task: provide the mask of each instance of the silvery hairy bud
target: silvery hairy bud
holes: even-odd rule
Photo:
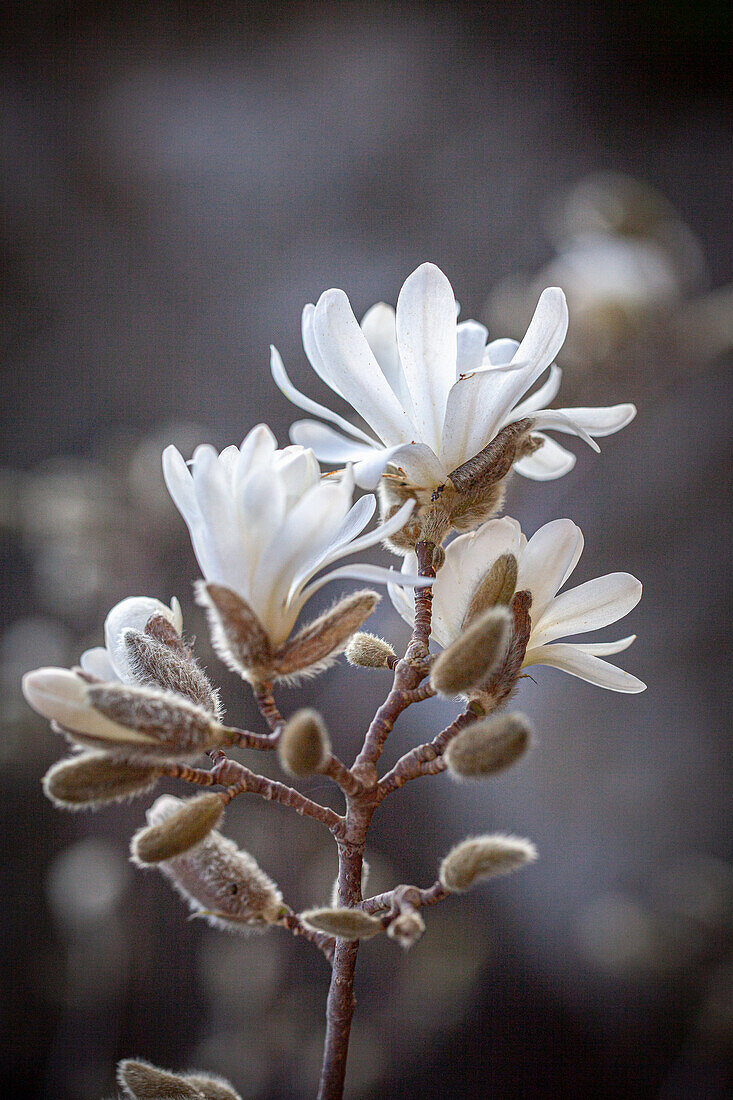
[[[364,667],[380,669],[389,668],[392,661],[396,661],[396,655],[391,645],[384,640],[374,635],[363,632],[357,632],[351,638],[345,650],[345,655],[348,663],[356,667]]]
[[[518,565],[516,557],[512,554],[506,552],[496,559],[491,568],[476,589],[463,621],[463,626],[467,627],[480,615],[489,609],[499,605],[508,607],[516,589]]]
[[[439,655],[432,667],[430,683],[440,695],[453,696],[478,687],[486,681],[503,658],[509,641],[511,629],[511,619],[506,609],[497,607],[485,612],[463,631],[461,635]]]
[[[106,803],[128,799],[149,791],[159,779],[162,771],[154,765],[114,760],[105,753],[85,752],[77,756],[57,762],[48,771],[42,781],[45,795],[58,807],[71,810],[95,808]]]
[[[117,1074],[118,1084],[130,1100],[202,1100],[204,1095],[196,1085],[181,1075],[160,1069],[147,1062],[128,1059],[119,1063]]]
[[[406,908],[391,921],[387,929],[387,935],[394,940],[406,951],[415,945],[425,932],[425,923],[419,911],[413,908]]]
[[[317,772],[326,765],[331,753],[331,744],[325,724],[321,716],[314,710],[305,708],[296,712],[286,723],[281,733],[278,745],[278,753],[281,764],[288,773],[297,777],[305,777]]]
[[[219,584],[199,582],[196,589],[198,602],[207,610],[212,642],[217,653],[227,666],[254,684],[270,682],[277,679],[289,680],[323,671],[343,651],[352,635],[373,612],[380,597],[374,591],[364,590],[347,596],[277,647],[273,646],[266,631],[253,611],[238,593]]]
[[[122,640],[129,666],[135,681],[142,685],[152,685],[179,694],[218,717],[221,713],[221,706],[217,690],[212,685],[195,658],[192,651],[169,621],[159,614],[151,617],[143,632],[130,628],[123,633]]]
[[[204,917],[211,925],[228,931],[262,929],[278,922],[283,912],[282,896],[278,888],[248,853],[239,849],[231,840],[212,829],[202,841],[184,853],[157,865],[189,905],[194,914]],[[147,812],[149,825],[158,825],[178,810],[183,802],[172,796],[161,796]]]
[[[345,940],[370,939],[384,930],[381,920],[358,909],[334,907],[332,908],[318,908],[306,911],[299,914],[301,920],[311,928]]]
[[[449,744],[444,755],[450,773],[456,778],[480,778],[497,773],[511,766],[526,752],[530,742],[531,728],[529,721],[519,711],[506,714],[498,714],[479,720],[462,730]]]
[[[182,854],[201,842],[221,820],[224,810],[224,804],[220,795],[215,793],[207,793],[187,800],[161,821],[138,830],[131,841],[131,850],[133,861],[141,866],[153,865]]]
[[[195,1086],[206,1100],[241,1100],[240,1096],[226,1080],[216,1075],[195,1072],[185,1074],[186,1082]]]
[[[535,846],[529,840],[507,835],[495,834],[468,838],[454,847],[442,861],[439,874],[440,881],[444,888],[452,893],[460,893],[468,890],[478,882],[510,872],[538,858]]]
[[[207,712],[179,695],[157,689],[110,683],[89,682],[84,674],[62,669],[49,668],[36,670],[24,676],[23,689],[27,700],[39,713],[55,722],[71,740],[106,752],[117,757],[165,760],[195,758],[209,749],[235,743],[236,735],[225,729]]]

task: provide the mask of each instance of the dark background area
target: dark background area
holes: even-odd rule
[[[190,591],[195,565],[182,524],[163,491],[158,458],[165,443],[238,442],[253,424],[266,419],[284,446],[294,413],[269,380],[268,344],[275,341],[298,388],[326,398],[299,345],[300,309],[329,285],[345,288],[359,317],[376,299],[394,302],[404,277],[423,260],[435,260],[451,278],[464,316],[489,321],[494,335],[518,336],[548,266],[568,292],[572,319],[560,405],[636,401],[638,420],[595,455],[576,446],[578,466],[560,483],[515,482],[506,507],[528,530],[567,514],[584,529],[587,549],[573,581],[624,568],[643,579],[646,596],[625,625],[640,638],[621,663],[650,684],[644,696],[620,697],[541,668],[518,697],[539,731],[530,760],[486,786],[458,788],[445,777],[410,787],[374,820],[373,891],[404,881],[428,882],[446,848],[466,833],[498,828],[533,837],[542,853],[536,868],[429,913],[427,935],[407,957],[380,940],[362,950],[350,1073],[351,1097],[723,1098],[729,1086],[732,993],[728,671],[730,264],[730,28],[724,4],[15,4],[2,14],[2,400],[0,404],[0,691],[2,698],[0,1089],[5,1096],[92,1100],[112,1095],[114,1062],[136,1054],[173,1068],[197,1064],[229,1076],[245,1098],[313,1096],[327,983],[323,960],[282,937],[239,939],[193,924],[160,877],[132,870],[126,843],[144,816],[140,802],[90,815],[60,815],[43,797],[38,779],[61,752],[58,741],[21,701],[20,674],[38,664],[72,664],[86,645],[99,643],[105,612],[127,594],[178,595],[205,664],[220,676]],[[641,294],[622,318],[583,310],[563,276],[579,184],[605,170],[625,173],[667,197],[679,235],[669,252],[670,290],[651,303]],[[336,862],[314,825],[238,800],[226,828],[274,876],[295,908],[325,901]],[[299,694],[325,711],[341,754],[348,757],[387,683],[341,666]],[[389,762],[454,711],[439,704],[396,729]],[[233,722],[258,721],[238,684],[221,674]],[[403,643],[405,626],[383,601],[373,629]]]

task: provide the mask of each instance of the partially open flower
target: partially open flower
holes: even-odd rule
[[[108,682],[118,680],[130,685],[139,682],[134,670],[131,656],[125,643],[125,635],[128,630],[143,632],[150,619],[155,616],[162,618],[170,624],[179,636],[182,629],[182,616],[179,601],[174,597],[169,608],[157,599],[146,597],[128,597],[113,607],[107,616],[104,628],[105,645],[87,650],[81,655],[80,664],[83,670],[98,679]]]
[[[454,847],[443,860],[440,869],[440,881],[444,888],[452,893],[465,892],[478,882],[508,873],[537,858],[537,852],[532,842],[518,837],[496,834],[468,838]]]
[[[498,560],[511,556],[517,560],[516,591],[512,604],[516,623],[520,610],[527,630],[520,652],[512,653],[512,684],[501,684],[501,698],[505,698],[521,669],[538,663],[553,666],[603,688],[630,693],[644,691],[644,682],[600,658],[623,651],[635,640],[633,635],[618,641],[586,644],[555,641],[566,636],[584,633],[616,622],[635,607],[643,593],[641,583],[628,573],[613,573],[587,582],[558,595],[578,563],[584,545],[581,530],[568,519],[555,520],[540,528],[528,542],[516,520],[504,518],[490,521],[475,532],[457,537],[446,548],[446,561],[433,586],[432,635],[442,647],[450,647],[461,635],[479,597],[485,596],[485,585]],[[405,621],[414,622],[414,606],[400,588],[391,586],[389,595]],[[406,555],[403,569],[415,568],[415,555]],[[509,585],[500,595],[504,600]]]

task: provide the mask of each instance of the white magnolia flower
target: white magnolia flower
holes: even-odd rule
[[[443,648],[459,637],[472,597],[495,561],[503,554],[512,554],[518,561],[517,591],[528,590],[532,593],[531,632],[522,667],[537,664],[553,666],[603,688],[630,693],[643,691],[646,687],[639,679],[601,659],[626,649],[635,640],[633,635],[618,641],[586,644],[556,641],[563,637],[584,633],[609,625],[628,614],[641,598],[642,584],[629,573],[613,573],[587,582],[558,595],[579,561],[584,543],[581,530],[568,518],[547,523],[528,541],[518,522],[508,517],[490,521],[475,531],[458,537],[446,547],[446,558],[433,587],[432,635]],[[390,595],[399,614],[411,624],[415,610],[399,588],[390,585]],[[414,568],[414,555],[407,554],[404,569]]]
[[[382,302],[371,308],[358,325],[344,291],[332,288],[303,310],[302,327],[304,349],[315,371],[332,390],[350,404],[374,432],[372,436],[299,392],[290,382],[277,349],[271,348],[271,370],[277,386],[296,406],[335,425],[340,431],[314,420],[299,421],[290,429],[293,442],[312,447],[319,460],[332,463],[354,462],[356,483],[368,489],[376,485],[388,461],[399,465],[413,484],[424,487],[442,485],[450,472],[485,448],[504,426],[529,416],[544,445],[514,464],[519,473],[539,481],[560,477],[574,466],[575,456],[541,433],[544,428],[577,435],[597,449],[592,437],[610,435],[629,423],[637,411],[630,403],[607,408],[546,409],[558,392],[562,372],[553,362],[565,339],[568,317],[564,294],[557,286],[544,290],[522,343],[503,338],[487,343],[487,328],[473,320],[457,323],[457,306],[450,282],[436,265],[425,263],[408,277],[399,295],[396,311]],[[549,367],[545,383],[522,401],[524,395]]]
[[[278,449],[270,429],[260,424],[250,432],[240,447],[230,446],[220,454],[208,444],[197,448],[189,465],[172,445],[163,454],[164,477],[172,498],[187,523],[196,557],[206,580],[228,587],[240,595],[253,610],[275,646],[286,641],[305,602],[328,581],[341,576],[379,583],[426,584],[425,579],[370,565],[344,565],[314,580],[315,574],[341,558],[371,547],[403,526],[413,508],[411,501],[386,523],[366,534],[361,533],[375,512],[375,497],[366,495],[352,505],[354,481],[350,468],[340,476],[323,477],[313,452],[299,445]]]
[[[150,618],[155,615],[164,617],[180,635],[182,628],[182,616],[179,601],[174,596],[169,607],[156,599],[148,597],[129,597],[114,606],[106,617],[104,629],[105,645],[87,650],[82,655],[80,661],[81,668],[86,672],[104,681],[119,681],[130,684],[136,683],[130,664],[127,648],[124,643],[124,633],[130,629],[143,632]]]

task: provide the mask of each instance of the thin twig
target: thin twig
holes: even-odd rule
[[[347,795],[358,796],[364,792],[364,785],[346,766],[339,758],[331,754],[325,766],[320,769],[321,773],[332,779]]]
[[[171,762],[167,762],[159,766],[162,774],[169,777],[179,779],[189,783],[205,786],[211,786],[217,784],[211,772],[205,769],[195,768],[188,765]]]
[[[226,787],[229,800],[244,792],[255,793],[269,801],[276,801],[295,810],[298,814],[308,816],[323,823],[338,837],[344,836],[345,824],[344,818],[329,808],[308,798],[287,785],[255,773],[241,764],[225,757],[216,763],[212,771],[215,781]]]
[[[325,956],[332,965],[336,941],[335,938],[324,933],[316,931],[307,927],[293,911],[288,908],[278,923],[289,931],[295,936],[301,937],[314,944]]]
[[[446,764],[443,758],[443,754],[448,744],[461,730],[476,720],[477,714],[469,708],[460,715],[431,741],[414,748],[400,758],[394,766],[380,781],[377,786],[377,800],[380,802],[389,794],[405,785],[408,781],[426,775],[438,774],[446,769]]]
[[[259,710],[273,733],[278,732],[284,723],[284,720],[275,702],[273,694],[273,685],[271,682],[256,685],[253,689],[254,697]]]
[[[415,886],[398,886],[391,890],[364,900],[357,907],[369,914],[376,914],[394,909],[396,899],[402,900],[416,908],[434,905],[450,896],[450,892],[444,888],[440,882],[436,881],[430,887],[422,888]]]

